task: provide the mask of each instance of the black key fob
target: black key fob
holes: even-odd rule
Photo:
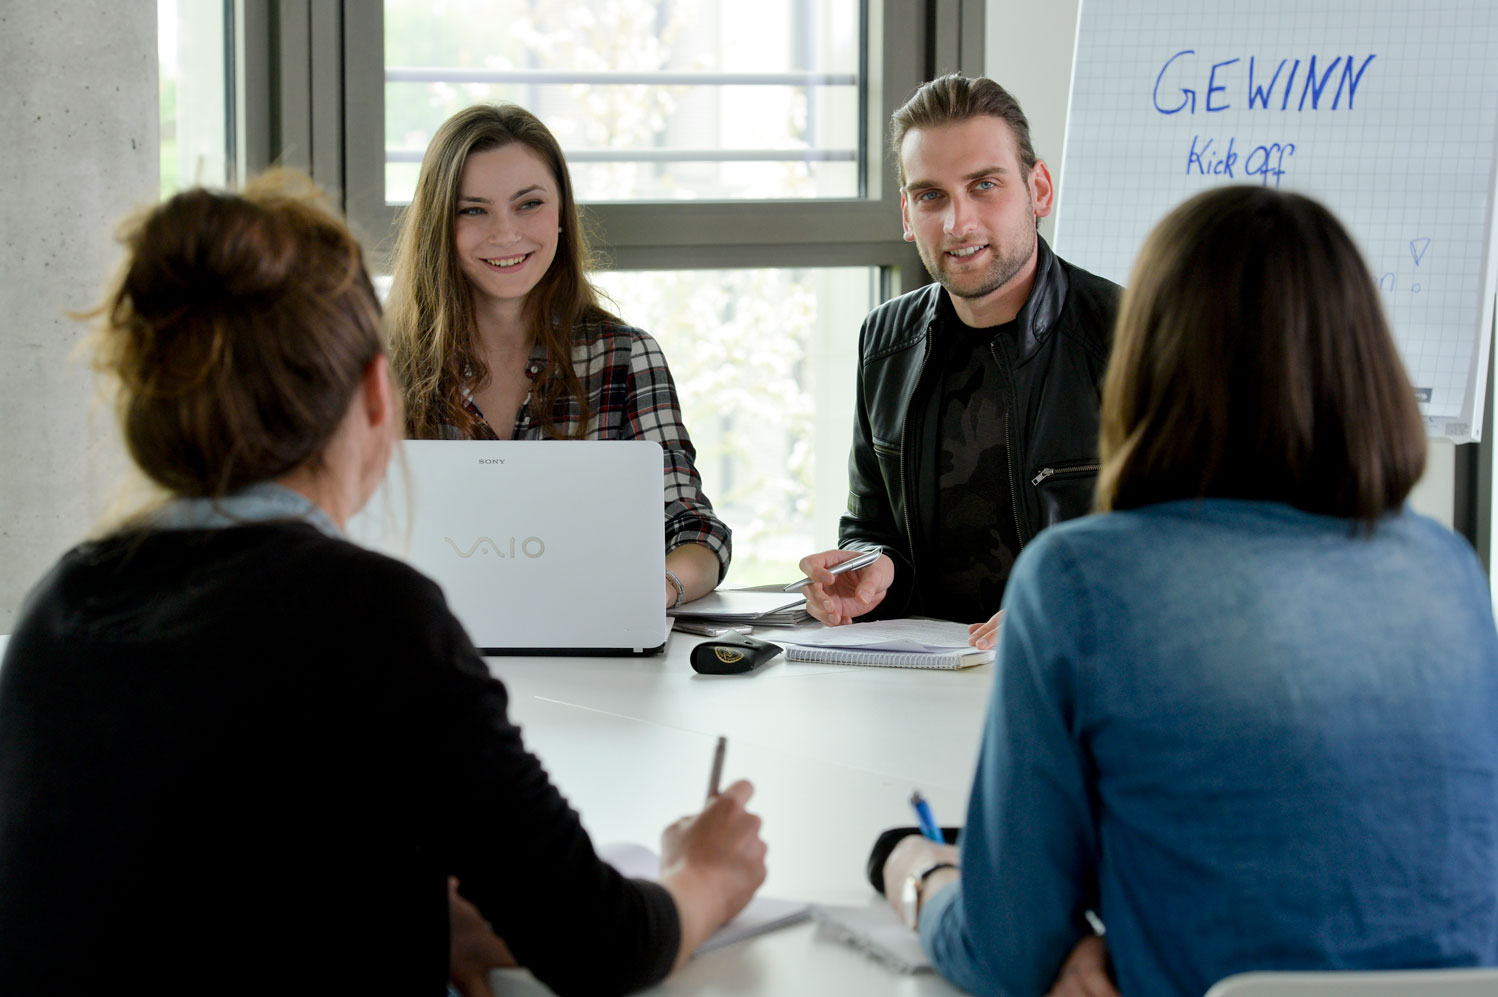
[[[778,645],[745,635],[725,634],[717,638],[702,642],[692,649],[690,656],[691,665],[697,673],[718,675],[746,673],[768,662],[783,651]]]

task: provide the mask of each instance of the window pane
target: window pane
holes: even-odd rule
[[[477,101],[513,101],[536,113],[556,135],[566,152],[580,201],[691,199],[860,197],[865,152],[859,139],[864,80],[860,72],[861,0],[768,0],[746,5],[703,0],[385,0],[385,67],[386,200],[394,204],[409,201],[421,155],[435,130],[449,115]]]
[[[158,0],[161,191],[163,198],[193,185],[223,186],[228,180],[228,107],[226,86],[224,5],[196,0]]]
[[[846,462],[851,438],[858,330],[865,314],[876,302],[877,270],[870,268],[606,272],[592,277],[612,298],[622,319],[653,334],[667,355],[696,450],[705,490],[720,515],[734,531],[734,557],[727,583],[736,587],[794,580],[796,562],[807,553],[835,546],[837,524],[847,492]]]

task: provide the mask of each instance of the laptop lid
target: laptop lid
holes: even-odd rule
[[[392,461],[383,486],[348,527],[350,539],[404,560],[439,583],[450,607],[482,654],[648,654],[663,651],[669,628],[664,605],[663,453],[652,441],[409,441]]]

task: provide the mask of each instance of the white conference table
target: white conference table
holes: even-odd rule
[[[522,726],[524,739],[577,811],[596,844],[631,841],[657,848],[662,827],[703,805],[716,736],[729,738],[723,779],[749,778],[757,787],[750,809],[764,817],[762,835],[769,847],[763,895],[815,903],[857,905],[881,902],[866,880],[865,864],[872,843],[883,828],[915,823],[907,798],[919,787],[942,824],[962,824],[991,681],[992,665],[947,672],[785,662],[783,656],[748,676],[700,676],[689,667],[689,651],[702,639],[675,632],[665,655],[643,658],[490,657],[487,663],[509,689],[511,717]],[[774,994],[947,995],[960,993],[934,973],[901,975],[804,923],[702,954],[650,994]],[[495,994],[540,994],[549,992],[522,970],[493,973]],[[755,634],[774,641],[775,629]]]

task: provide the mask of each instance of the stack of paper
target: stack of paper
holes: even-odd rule
[[[804,594],[745,589],[741,590],[716,590],[699,599],[668,611],[669,616],[696,622],[731,624],[750,624],[756,627],[767,626],[793,626],[811,619],[805,608]]]

